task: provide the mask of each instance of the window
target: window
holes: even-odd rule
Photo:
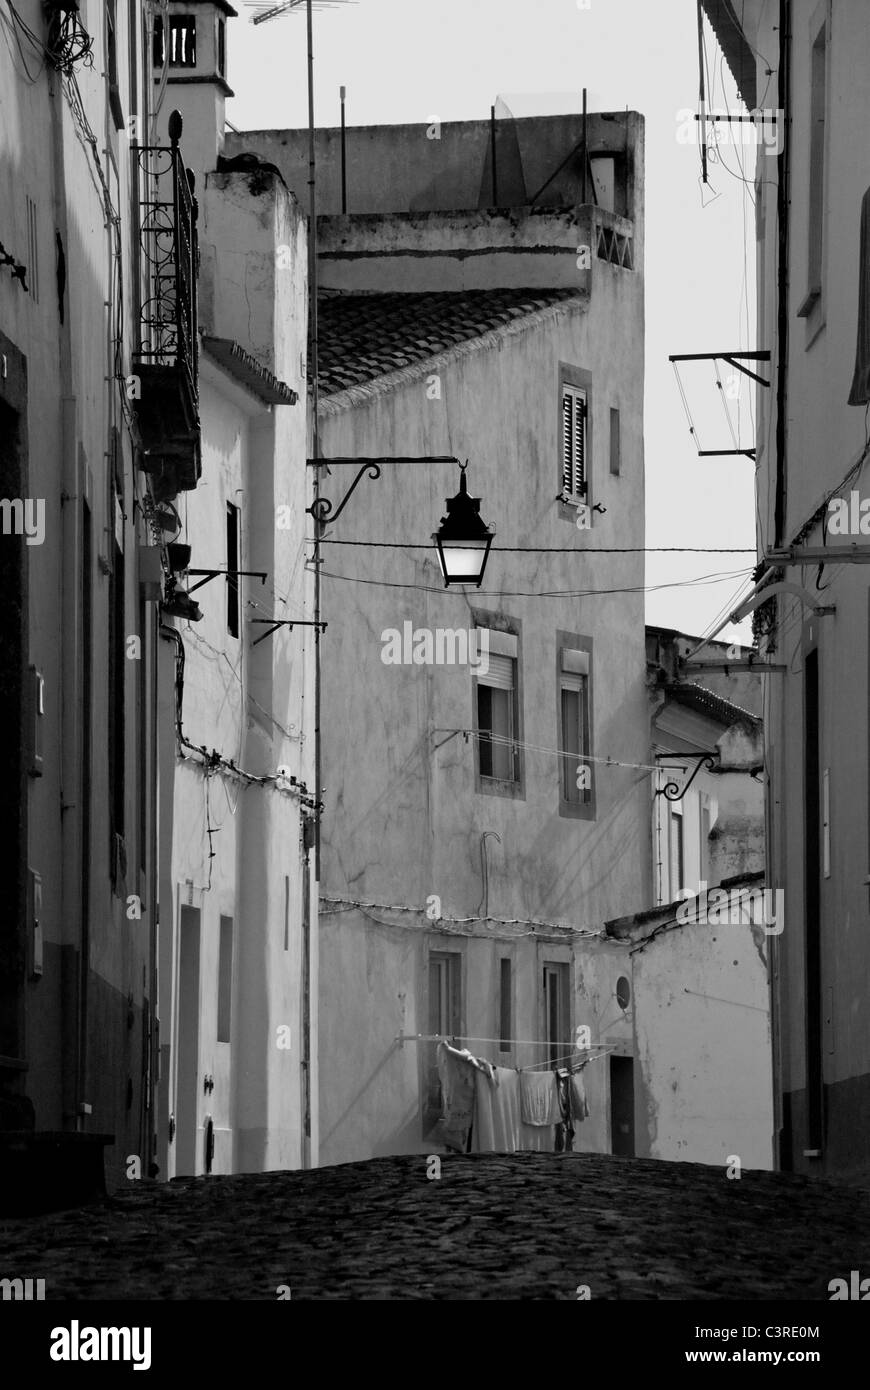
[[[121,104],[118,77],[117,50],[117,23],[116,0],[106,0],[105,10],[106,20],[106,67],[109,91],[109,103],[116,129],[122,129],[125,123]]]
[[[617,476],[620,474],[621,464],[620,412],[618,408],[610,408],[610,473]]]
[[[562,647],[560,651],[560,747],[565,755],[562,760],[561,800],[574,805],[589,805],[592,797],[592,765],[583,762],[583,754],[590,754],[589,680],[590,658],[589,652]]]
[[[108,744],[111,805],[112,855],[116,854],[114,836],[124,837],[125,787],[125,679],[127,666],[125,620],[125,570],[123,553],[116,540],[113,544],[113,561],[109,592],[109,713]]]
[[[710,800],[707,794],[702,793],[700,797],[700,880],[709,883],[710,861],[710,848],[709,839],[712,823]]]
[[[512,960],[508,957],[502,957],[499,962],[500,971],[499,984],[499,1033],[500,1039],[499,1050],[503,1053],[510,1052],[512,1044]]]
[[[228,502],[226,519],[227,593],[227,627],[230,635],[237,638],[239,634],[239,584],[237,573],[239,566],[239,508]]]
[[[170,16],[168,55],[166,46],[164,24],[162,16],[156,16],[155,21],[153,44],[153,65],[156,70],[162,68],[168,59],[169,67],[196,67],[196,21],[193,15]]]
[[[684,886],[684,834],[683,813],[681,805],[673,804],[670,808],[670,892],[671,900],[675,899],[677,894]]]
[[[431,1033],[453,1038],[458,1037],[460,1028],[460,1001],[461,957],[459,953],[429,952],[429,1028]]]
[[[234,923],[232,917],[220,915],[218,992],[217,1027],[217,1042],[231,1042],[231,1021]]]
[[[587,397],[586,390],[563,382],[562,389],[561,482],[563,498],[585,502],[587,491],[586,445]]]
[[[28,273],[30,293],[35,303],[39,303],[39,275],[38,260],[37,211],[35,202],[27,195],[26,203],[27,240],[28,250]]]
[[[572,1051],[570,1036],[570,966],[563,962],[543,962],[543,1005],[545,1036],[547,1047],[547,1061],[552,1065]]]
[[[225,68],[226,64],[225,33],[225,20],[222,16],[218,16],[216,20],[217,30],[217,73],[221,78],[226,76]]]
[[[826,19],[817,32],[811,49],[810,92],[809,184],[807,294],[798,316],[809,317],[822,292],[822,277],[824,246],[825,194],[825,160],[827,97],[827,77],[826,73],[828,28]]]
[[[430,1034],[446,1037],[455,1041],[459,1038],[461,1026],[461,972],[462,958],[460,954],[430,951],[428,961],[428,1014]],[[440,1116],[442,1109],[441,1089],[437,1066],[437,1042],[429,1045],[429,1054],[425,1077],[425,1099],[423,1119],[423,1138],[427,1135]]]
[[[518,740],[517,635],[486,628],[488,634],[489,652],[487,672],[476,675],[476,704],[480,777],[514,784],[520,781],[520,764]]]

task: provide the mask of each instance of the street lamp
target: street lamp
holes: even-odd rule
[[[480,588],[494,533],[479,516],[480,499],[468,495],[466,484],[467,462],[461,467],[460,490],[454,497],[446,499],[447,516],[442,519],[439,529],[432,535],[446,588],[453,584],[473,584]]]

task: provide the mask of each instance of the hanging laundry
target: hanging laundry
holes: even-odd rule
[[[556,1152],[556,1130],[555,1126],[533,1125],[521,1122],[518,1147],[521,1151],[542,1152]]]
[[[444,1146],[464,1153],[473,1117],[475,1081],[474,1060],[468,1052],[458,1051],[442,1041],[437,1048],[437,1066],[441,1089],[443,1112],[435,1130],[435,1135]]]
[[[475,1107],[472,1140],[472,1152],[516,1152],[520,1147],[520,1076],[515,1070],[495,1066],[493,1082],[479,1069],[475,1076]]]
[[[572,1118],[575,1123],[585,1120],[589,1115],[589,1110],[582,1068],[571,1076],[571,1098]]]
[[[551,1071],[523,1071],[520,1075],[521,1116],[523,1123],[532,1126],[554,1126],[561,1122],[562,1117],[555,1074]]]
[[[565,1069],[559,1069],[556,1074],[561,1118],[561,1123],[555,1128],[555,1152],[573,1152],[574,1133],[572,1109],[571,1080],[570,1073]]]

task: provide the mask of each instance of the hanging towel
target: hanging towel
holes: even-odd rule
[[[551,1071],[525,1071],[520,1074],[521,1117],[524,1123],[533,1126],[554,1126],[561,1121],[562,1117],[555,1074]]]
[[[441,1089],[443,1113],[436,1129],[438,1136],[444,1146],[464,1153],[473,1116],[475,1072],[470,1055],[456,1050],[442,1041],[437,1048],[437,1066]]]
[[[585,1084],[583,1078],[582,1069],[572,1075],[570,1084],[571,1090],[571,1100],[572,1118],[575,1123],[585,1120],[589,1114],[589,1108],[586,1096]]]
[[[520,1147],[520,1117],[519,1074],[514,1070],[495,1066],[493,1082],[480,1069],[474,1073],[475,1095],[474,1125],[472,1135],[472,1152],[516,1152]]]

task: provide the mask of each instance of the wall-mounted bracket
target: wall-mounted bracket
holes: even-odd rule
[[[306,510],[323,529],[337,520],[364,475],[368,472],[369,477],[376,479],[381,476],[381,464],[430,464],[449,463],[459,465],[459,460],[453,456],[395,457],[388,456],[356,457],[345,456],[332,458],[307,458],[308,467],[358,466],[358,471],[348,490],[337,509],[333,512],[334,503],[328,498],[318,497]]]
[[[694,758],[696,764],[694,770],[681,788],[678,783],[671,781],[667,782],[664,787],[657,789],[653,795],[658,796],[662,795],[670,802],[681,801],[703,766],[711,770],[718,766],[718,755],[714,753],[686,754],[668,752],[655,755],[657,760],[678,758],[690,763]]]
[[[202,587],[212,579],[221,576],[229,578],[248,577],[258,577],[264,585],[268,572],[239,571],[196,569],[189,569],[184,572],[190,575],[206,576],[187,590],[188,594],[195,592],[198,588]]]
[[[248,620],[253,624],[268,625],[268,630],[253,641],[252,646],[256,645],[274,633],[279,627],[286,626],[292,630],[296,626],[312,626],[321,630],[325,630],[328,624],[324,621],[280,620],[255,618]]]

